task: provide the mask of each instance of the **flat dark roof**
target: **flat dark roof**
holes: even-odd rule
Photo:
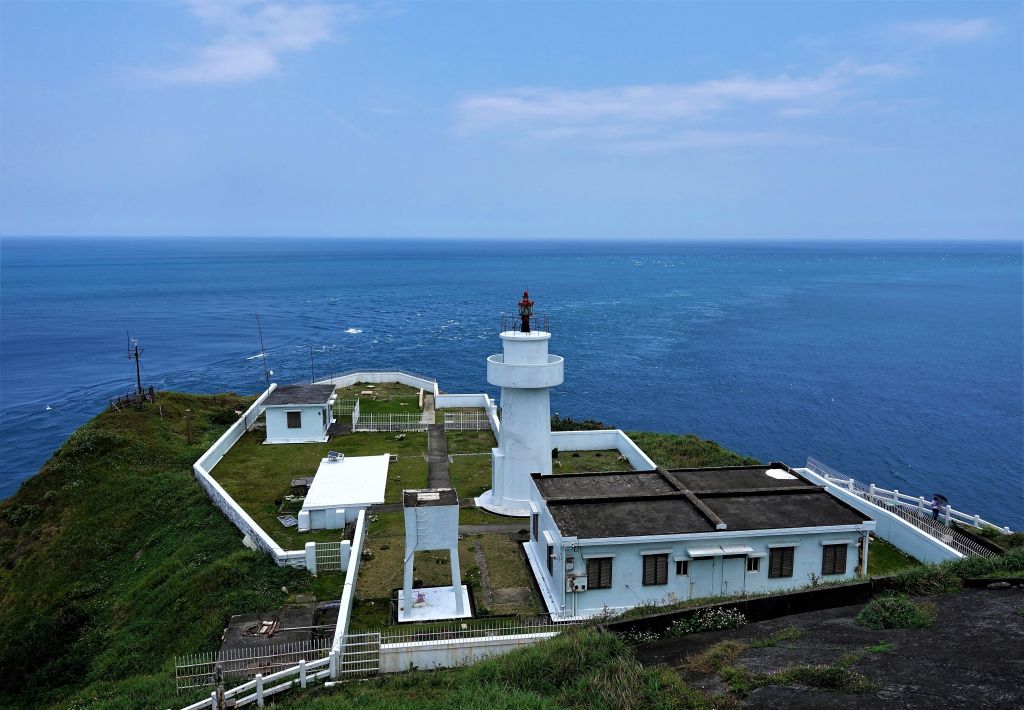
[[[453,506],[458,506],[458,498],[455,489],[451,488],[430,488],[426,489],[407,489],[403,490],[403,503],[404,507]]]
[[[312,385],[289,385],[277,387],[267,398],[263,403],[267,406],[308,405],[323,405],[327,403],[334,392],[334,384],[314,384]]]
[[[561,474],[549,476],[533,475],[534,481],[561,533],[581,539],[844,525],[856,525],[871,519],[783,465],[774,463],[768,466],[757,466],[643,471],[616,473]]]

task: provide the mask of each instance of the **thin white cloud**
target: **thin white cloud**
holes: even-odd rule
[[[212,32],[213,38],[205,45],[191,49],[189,59],[180,65],[167,68],[147,70],[143,73],[153,79],[174,83],[193,83],[210,84],[248,81],[272,75],[279,71],[281,55],[292,52],[303,52],[334,38],[337,26],[341,19],[352,16],[354,10],[348,6],[323,2],[296,3],[267,2],[263,0],[187,0],[186,4],[193,15]]]
[[[655,84],[579,90],[532,87],[499,90],[465,96],[456,106],[458,129],[464,133],[503,132],[538,142],[584,139],[609,147],[626,147],[630,150],[646,146],[681,149],[715,145],[773,145],[798,136],[794,132],[693,130],[693,124],[726,117],[751,106],[767,111],[767,118],[794,118],[831,110],[853,93],[860,82],[906,76],[910,69],[900,64],[867,64],[844,60],[817,74],[797,76],[781,75],[764,78],[742,75],[687,84]]]
[[[988,39],[998,31],[998,24],[992,18],[972,18],[970,19],[937,19],[900,23],[893,26],[892,31],[897,35],[931,45],[946,44],[968,44]]]

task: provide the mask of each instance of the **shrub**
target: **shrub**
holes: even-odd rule
[[[736,609],[727,609],[716,608],[700,610],[689,617],[676,620],[666,631],[665,635],[669,637],[676,637],[692,633],[737,628],[747,623],[747,620],[743,613]]]
[[[931,626],[934,621],[937,611],[936,606],[927,602],[915,603],[905,594],[888,594],[875,598],[862,609],[855,618],[855,623],[873,629],[887,629],[920,628]]]

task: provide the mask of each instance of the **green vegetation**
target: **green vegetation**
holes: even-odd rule
[[[449,468],[452,484],[461,499],[475,498],[491,488],[491,456],[489,453],[484,455],[452,455]]]
[[[528,530],[529,519],[525,517],[510,517],[493,514],[478,508],[460,508],[460,525],[520,525],[523,530]]]
[[[490,429],[484,430],[446,431],[446,442],[449,454],[485,454],[489,456],[492,448],[496,447],[497,443]]]
[[[275,705],[283,710],[331,710],[355,707],[380,710],[409,706],[431,710],[454,708],[487,708],[491,710],[517,710],[525,708],[589,708],[614,710],[697,709],[723,708],[722,700],[692,690],[670,669],[663,667],[646,668],[637,663],[628,647],[613,634],[602,634],[591,628],[566,631],[554,639],[464,668],[423,673],[407,673],[285,696]]]
[[[665,633],[666,637],[676,637],[688,634],[718,630],[737,628],[746,624],[747,620],[744,614],[736,609],[713,608],[698,611],[688,618],[681,618],[672,623]]]
[[[976,530],[971,527],[968,531],[981,536],[989,540],[1005,550],[1010,550],[1018,548],[1024,548],[1024,532],[1019,532],[1007,533],[990,525],[984,525],[981,530]],[[958,523],[956,528],[963,528]]]
[[[895,648],[895,643],[888,641],[882,641],[877,644],[872,646],[866,647],[865,650],[870,653],[883,653],[891,651]]]
[[[915,567],[921,567],[922,563],[902,551],[890,543],[880,538],[872,536],[868,549],[868,572],[870,576],[875,577],[891,575],[899,571]]]
[[[645,432],[627,432],[630,437],[658,465],[671,468],[754,465],[760,463],[755,459],[743,456],[722,447],[713,441],[702,439],[692,434],[679,435]]]
[[[906,595],[897,593],[881,595],[871,600],[855,617],[855,624],[878,630],[889,629],[924,628],[933,625],[938,607],[928,602],[915,603]]]
[[[25,481],[16,495],[0,504],[0,697],[0,705],[20,708],[70,705],[111,708],[169,707],[178,705],[173,691],[173,655],[215,648],[231,614],[278,608],[296,593],[311,592],[314,578],[303,571],[275,566],[265,555],[243,548],[238,530],[213,506],[191,472],[191,464],[218,438],[243,398],[233,395],[199,396],[160,393],[158,407],[102,413],[72,435],[35,476]],[[185,443],[184,408],[192,410],[195,435],[192,445]]]
[[[588,451],[560,452],[558,457],[553,459],[553,472],[561,474],[569,473],[631,471],[634,467],[616,450],[600,450],[598,451]]]
[[[866,677],[850,668],[861,658],[856,654],[849,654],[836,663],[827,665],[812,665],[802,664],[770,673],[754,672],[739,666],[728,666],[722,669],[719,674],[722,679],[738,697],[745,698],[754,690],[762,687],[800,685],[809,687],[853,693],[863,693],[871,690],[875,687]]]
[[[790,642],[798,640],[802,636],[803,631],[796,627],[787,627],[769,636],[756,639],[748,644],[752,648],[763,648],[774,647],[783,642]]]
[[[964,579],[982,577],[996,574],[1009,577],[1024,575],[1024,548],[1016,548],[1001,556],[989,557],[978,556],[944,562],[937,565],[926,565],[902,571],[892,576],[889,581],[890,589],[913,596],[923,596],[955,592],[961,588]]]
[[[682,670],[701,673],[718,673],[723,667],[731,666],[749,646],[739,641],[726,640],[713,645],[701,653],[688,656],[680,666]]]
[[[387,453],[397,455],[398,460],[389,464],[385,498],[386,502],[400,502],[402,488],[421,488],[427,485],[427,465],[423,456],[427,449],[426,432],[409,432],[401,439],[390,433],[365,432],[348,434],[325,443],[264,445],[265,432],[254,431],[245,433],[210,473],[252,518],[285,549],[301,549],[306,541],[337,541],[341,531],[324,531],[300,534],[296,528],[284,528],[276,518],[282,511],[297,512],[301,504],[278,508],[274,503],[290,492],[292,479],[313,476],[330,449],[339,450],[349,456],[377,455]]]

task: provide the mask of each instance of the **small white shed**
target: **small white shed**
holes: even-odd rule
[[[384,502],[390,453],[375,456],[341,457],[336,460],[326,458],[322,460],[307,494],[298,517],[298,528],[301,533],[310,530],[338,529],[355,520],[359,512],[371,505]]]
[[[265,400],[266,443],[270,444],[327,442],[328,438],[328,430],[332,422],[332,409],[336,397],[333,384],[319,384],[317,385],[289,385],[276,388]]]

